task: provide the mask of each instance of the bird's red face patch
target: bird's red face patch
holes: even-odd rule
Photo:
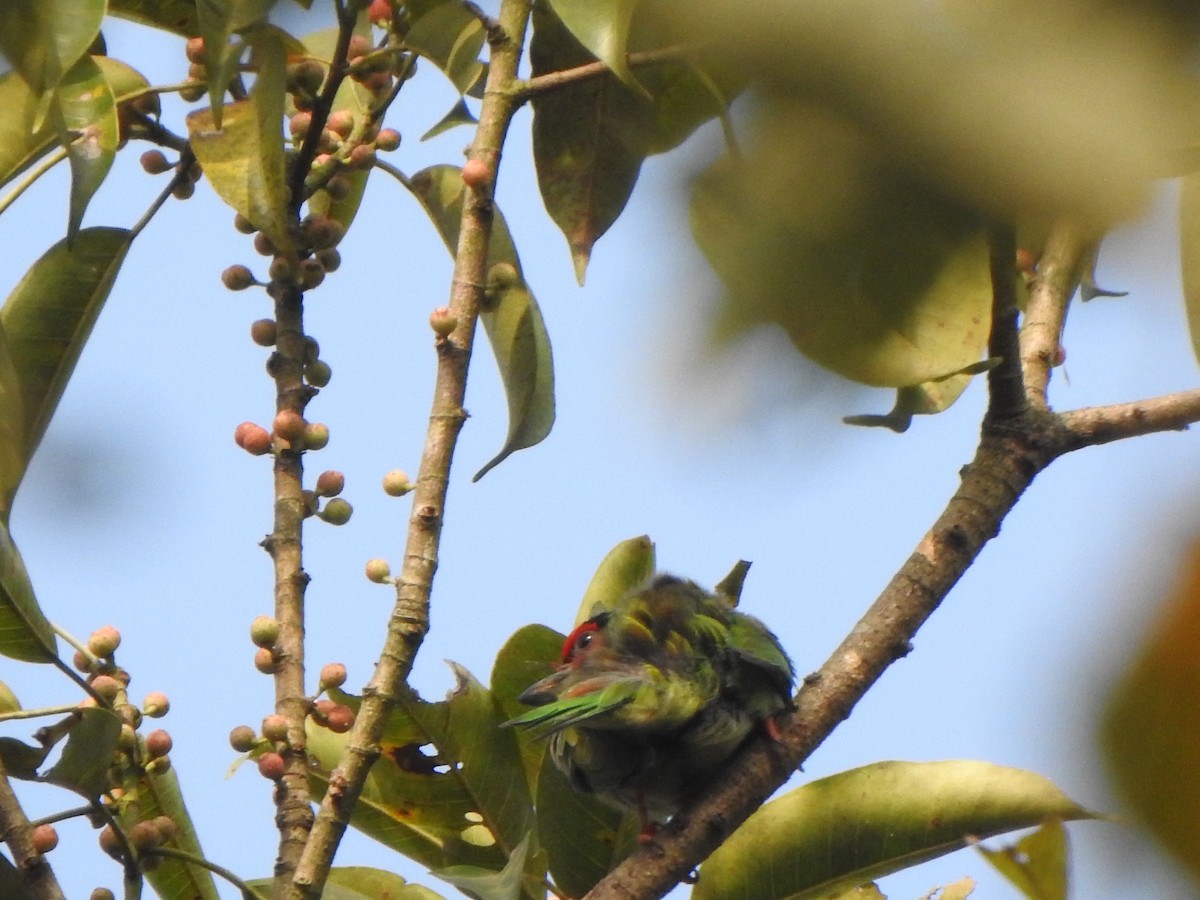
[[[578,652],[585,650],[595,639],[601,625],[595,620],[589,620],[580,625],[571,632],[564,642],[561,653],[561,662],[565,664],[570,663]]]

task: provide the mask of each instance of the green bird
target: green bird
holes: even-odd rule
[[[518,699],[535,707],[504,724],[527,727],[540,736],[548,736],[550,756],[575,789],[639,813],[644,841],[696,791],[717,777],[723,765],[761,722],[771,736],[779,737],[772,718],[789,704],[794,677],[793,665],[774,634],[760,620],[735,610],[736,594],[710,594],[691,581],[660,573],[607,609],[599,609],[566,638],[557,671],[529,686]]]

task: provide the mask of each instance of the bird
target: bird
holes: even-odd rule
[[[773,717],[790,705],[795,668],[776,636],[758,619],[735,609],[744,567],[730,592],[721,588],[710,594],[693,581],[660,572],[610,605],[597,605],[590,617],[565,637],[556,671],[527,687],[517,699],[533,708],[503,723],[547,738],[550,757],[576,791],[593,795],[615,807],[636,812],[641,824],[640,840],[644,842],[695,793],[718,776],[724,764],[760,725],[774,739],[780,736]]]

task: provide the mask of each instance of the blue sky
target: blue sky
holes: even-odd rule
[[[853,389],[800,363],[783,338],[756,333],[721,357],[703,349],[704,316],[718,288],[689,239],[683,196],[689,164],[719,137],[706,130],[681,152],[648,162],[630,208],[595,250],[586,288],[576,287],[565,242],[536,199],[525,111],[516,119],[502,168],[498,194],[554,342],[559,416],[552,436],[471,484],[468,478],[503,443],[507,411],[487,345],[476,353],[434,595],[433,626],[413,674],[418,690],[435,699],[452,685],[444,659],[454,659],[484,678],[506,636],[529,621],[567,628],[595,565],[618,540],[647,532],[657,543],[660,567],[711,585],[740,557],[754,562],[742,603],[777,631],[802,672],[817,669],[897,568],[947,501],[973,448],[985,396],[977,383],[947,414],[918,420],[906,435],[840,425],[842,414],[889,409],[887,392]],[[160,688],[172,698],[173,759],[209,855],[248,878],[268,875],[276,850],[269,785],[248,768],[227,780],[229,729],[270,712],[271,683],[252,669],[248,622],[271,607],[271,564],[256,544],[271,527],[270,461],[249,457],[232,443],[237,422],[271,420],[274,392],[247,327],[270,310],[262,292],[229,293],[219,285],[220,270],[235,261],[266,269],[205,183],[191,201],[169,203],[135,245],[19,496],[12,526],[44,610],[78,636],[111,622],[125,634],[119,660],[133,674],[133,695]],[[1199,465],[1194,434],[1164,434],[1085,451],[1059,461],[1036,482],[993,543],[896,665],[806,766],[808,778],[883,759],[973,758],[1040,771],[1089,807],[1112,808],[1092,746],[1095,709],[1169,583],[1181,550],[1195,533]],[[378,652],[392,592],[363,578],[364,560],[383,555],[398,569],[409,503],[384,496],[378,482],[389,468],[417,469],[435,362],[427,314],[447,299],[450,257],[407,192],[378,172],[343,252],[344,266],[308,298],[307,321],[335,375],[309,412],[332,429],[329,448],[308,457],[308,471],[343,470],[356,515],[343,529],[313,522],[306,536],[311,671],[334,659],[350,667],[349,688],[365,683]],[[1051,400],[1060,409],[1143,397],[1196,385],[1197,373],[1180,300],[1170,192],[1164,192],[1144,221],[1117,232],[1104,246],[1100,280],[1131,295],[1073,308]],[[1188,896],[1183,882],[1152,873],[1145,849],[1114,824],[1072,825],[1076,897]],[[0,217],[0,295],[6,295],[29,264],[65,231],[66,170],[57,170]],[[469,133],[460,129],[422,146],[415,140],[455,99],[428,65],[399,111],[405,145],[389,159],[409,173],[434,162],[459,162]],[[84,223],[126,225],[137,219],[164,182],[140,172],[137,146],[124,152]],[[186,67],[181,42],[122,25],[106,30],[111,54],[136,64],[155,83],[179,81]],[[86,825],[65,826],[53,862],[69,897],[119,880],[118,869],[78,849],[95,841]],[[887,880],[890,897],[914,897],[968,873],[983,881],[976,897],[1016,897],[966,852]],[[0,674],[27,706],[71,699],[71,686],[43,671],[0,659]],[[366,839],[351,835],[338,862],[393,868],[440,891],[437,881]],[[56,809],[62,797],[38,791],[34,812]]]

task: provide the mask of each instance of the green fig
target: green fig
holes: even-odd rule
[[[574,788],[640,815],[644,840],[694,793],[718,776],[723,765],[761,723],[774,736],[772,717],[789,705],[795,670],[777,638],[759,620],[733,609],[728,597],[710,594],[692,582],[661,573],[583,622],[566,638],[557,671],[529,686],[517,699],[535,708],[504,723],[530,729],[535,735],[548,737],[548,752]]]

